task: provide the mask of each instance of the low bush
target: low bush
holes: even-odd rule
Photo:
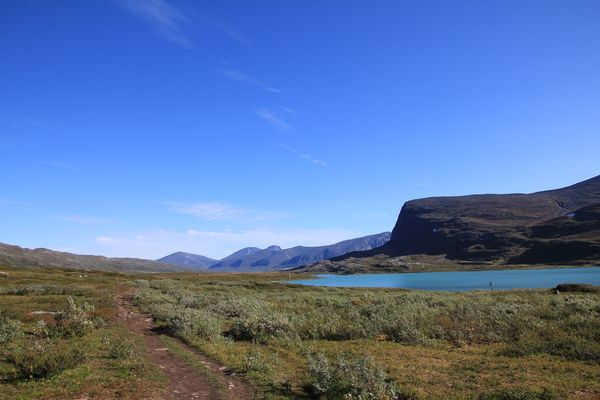
[[[313,398],[318,399],[337,400],[346,399],[369,400],[386,400],[395,399],[398,392],[395,384],[388,379],[384,370],[368,357],[353,359],[346,353],[340,353],[335,360],[330,360],[322,354],[308,357],[308,371],[309,379],[306,389],[307,394]],[[411,398],[404,395],[405,400]]]
[[[193,336],[206,340],[214,339],[221,335],[223,327],[223,321],[213,313],[206,311],[189,308],[179,307],[173,307],[170,313],[161,317],[166,323],[170,331],[175,335],[183,338]]]
[[[277,337],[283,337],[292,332],[292,327],[288,318],[283,314],[266,310],[261,310],[261,312],[254,313],[234,319],[231,331],[232,336],[236,339],[247,340],[251,340],[263,343],[270,338]]]
[[[23,334],[22,322],[15,320],[5,317],[0,314],[0,345],[4,345],[22,337],[24,333]]]
[[[0,287],[0,295],[32,296],[51,295],[66,295],[81,296],[85,294],[86,290],[82,288],[58,285],[40,284],[26,284],[24,285],[13,285]]]
[[[7,361],[15,367],[16,371],[16,378],[25,379],[46,378],[75,367],[85,359],[85,352],[81,345],[72,341],[53,341],[46,339],[44,340],[35,340],[24,343],[20,346],[15,346],[11,348],[5,356]]]
[[[248,352],[244,358],[244,364],[243,369],[247,372],[263,374],[270,372],[273,368],[274,360],[267,360],[263,353],[256,347],[253,346]]]
[[[554,400],[558,398],[553,392],[547,389],[535,390],[523,388],[505,388],[490,393],[479,395],[476,400]]]
[[[66,307],[55,315],[56,326],[53,327],[54,332],[57,336],[72,337],[81,337],[88,333],[94,326],[93,322],[90,317],[90,313],[94,310],[93,306],[85,302],[78,304],[74,301],[72,297],[67,297],[67,303]]]
[[[600,286],[596,286],[588,284],[566,283],[564,284],[560,284],[556,286],[555,291],[562,292],[574,292],[595,293],[600,293]]]
[[[545,328],[529,335],[523,337],[519,340],[509,344],[505,349],[501,351],[502,355],[518,357],[544,353],[560,357],[566,359],[584,361],[600,364],[600,342],[593,337],[584,337],[580,335],[574,335],[562,329],[554,328]]]
[[[212,303],[209,299],[210,310],[226,318],[235,318],[247,316],[250,314],[255,313],[269,306],[265,303],[251,298],[244,299],[231,298]]]

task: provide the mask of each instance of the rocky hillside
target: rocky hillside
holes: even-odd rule
[[[42,248],[36,249],[28,249],[17,246],[0,243],[0,265],[19,267],[49,267],[83,269],[94,269],[111,271],[138,272],[159,272],[180,271],[182,268],[154,261],[132,258],[109,258],[101,256],[83,255],[78,255],[70,253],[54,251]]]
[[[380,248],[365,252],[351,253],[334,260],[337,269],[351,258],[353,263],[370,263],[374,260],[364,259],[377,255],[379,268],[388,265],[394,269],[407,267],[401,261],[409,258],[414,264],[420,255],[424,261],[441,256],[448,262],[490,264],[587,264],[600,262],[600,217],[598,211],[600,204],[600,176],[564,188],[528,194],[512,194],[498,195],[490,194],[448,197],[435,197],[408,201],[402,208],[389,242]],[[312,267],[312,270],[323,270],[323,265]]]

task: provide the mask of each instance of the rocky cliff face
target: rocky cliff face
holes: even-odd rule
[[[545,238],[539,236],[542,231],[547,235],[554,235],[556,240],[572,240],[559,222],[561,218],[569,219],[570,214],[576,215],[582,212],[586,215],[591,215],[591,221],[577,226],[581,230],[591,229],[599,222],[591,211],[577,211],[584,207],[590,207],[600,203],[600,176],[566,188],[530,194],[480,195],[429,198],[410,201],[403,206],[389,242],[381,251],[390,255],[425,254],[431,255],[444,254],[450,259],[477,260],[519,259],[519,255]],[[544,221],[557,221],[543,225]],[[592,233],[591,238],[598,236]]]
[[[560,264],[565,265],[600,264],[600,176],[564,188],[528,194],[511,194],[499,195],[489,194],[418,199],[406,202],[402,208],[389,242],[381,247],[361,252],[355,252],[304,268],[305,271],[349,273],[362,272],[374,272],[493,268],[518,264]]]

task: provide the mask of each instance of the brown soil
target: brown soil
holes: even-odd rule
[[[148,358],[160,368],[168,379],[168,386],[165,399],[172,400],[222,400],[229,399],[242,400],[251,398],[251,392],[247,384],[236,377],[228,369],[213,362],[188,345],[177,339],[179,345],[194,355],[202,365],[206,366],[206,371],[202,372],[174,355],[165,346],[160,340],[160,330],[154,322],[152,315],[142,313],[132,304],[132,292],[127,288],[121,288],[117,303],[119,316],[130,331],[143,337],[146,345]]]

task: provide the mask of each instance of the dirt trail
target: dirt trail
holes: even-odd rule
[[[168,379],[169,383],[166,400],[243,400],[251,398],[249,387],[224,367],[220,366],[208,359],[197,351],[179,340],[175,339],[182,348],[191,353],[206,368],[206,372],[202,373],[195,368],[173,354],[165,346],[160,340],[160,335],[151,315],[142,313],[132,304],[132,290],[123,287],[117,299],[119,315],[129,330],[143,337],[147,348],[149,359],[160,367]]]

